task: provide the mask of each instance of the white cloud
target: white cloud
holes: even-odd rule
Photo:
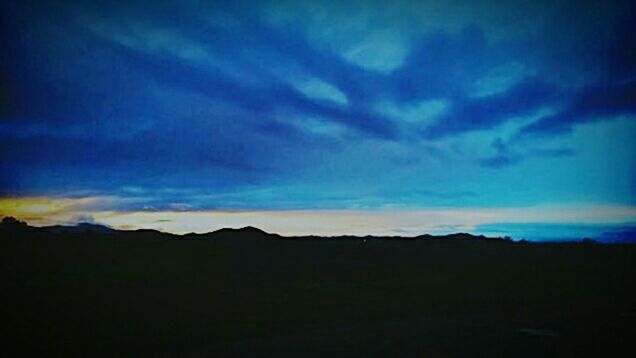
[[[297,90],[301,92],[306,96],[314,99],[330,101],[342,105],[348,104],[347,96],[335,86],[322,80],[312,77],[312,78],[301,80],[294,80],[293,85]]]
[[[346,59],[359,65],[366,69],[373,70],[384,73],[388,73],[402,66],[405,58],[408,54],[410,49],[405,38],[395,31],[386,30],[382,30],[371,33],[366,37],[346,50],[343,55]]]
[[[389,102],[384,102],[377,106],[378,111],[396,120],[411,124],[430,124],[435,119],[444,113],[450,106],[450,101],[439,98],[437,99],[427,100],[412,104],[400,105]]]
[[[487,73],[474,84],[474,87],[471,92],[472,97],[476,98],[489,96],[505,92],[524,78],[532,74],[530,70],[525,66],[517,62],[514,62],[496,67]]]

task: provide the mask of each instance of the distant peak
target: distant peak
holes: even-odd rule
[[[80,222],[82,223],[78,223],[76,226],[80,228],[86,228],[105,229],[112,230],[111,228],[105,225],[92,223],[86,222]]]
[[[215,231],[215,233],[240,232],[241,233],[251,233],[268,234],[268,233],[258,228],[251,226],[245,226],[247,227],[237,228],[225,228]]]
[[[239,229],[238,230],[238,231],[255,232],[259,232],[264,233],[266,232],[258,228],[251,226],[247,226]]]
[[[58,225],[45,227],[41,228],[50,232],[83,232],[106,233],[114,233],[118,231],[110,227],[104,225],[84,222],[69,226],[62,225]]]

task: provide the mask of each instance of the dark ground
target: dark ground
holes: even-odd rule
[[[281,240],[252,231],[230,232],[179,240],[153,232],[100,233],[24,231],[20,234],[0,229],[0,289],[2,326],[0,356],[249,356],[308,356],[537,357],[566,356],[636,356],[636,245],[564,244],[522,244],[500,240],[458,239],[384,240]]]

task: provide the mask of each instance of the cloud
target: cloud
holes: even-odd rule
[[[115,199],[111,197],[93,197],[71,198],[33,197],[4,197],[0,199],[0,216],[14,216],[28,221],[34,225],[41,225],[60,222],[73,222],[76,218],[85,217],[84,213],[98,210],[103,207],[112,205]]]
[[[371,32],[366,38],[347,51],[344,55],[346,59],[359,65],[366,69],[378,71],[382,73],[388,73],[401,67],[408,52],[408,48],[403,39],[400,35],[388,30]]]
[[[496,152],[493,156],[486,158],[480,159],[479,162],[481,165],[492,168],[499,168],[518,163],[518,162],[522,160],[522,156],[515,153],[511,153],[506,144],[499,138],[492,142],[492,146]]]
[[[305,81],[298,81],[295,87],[306,96],[320,100],[328,100],[343,105],[348,103],[346,96],[336,87],[326,82],[315,78],[312,78]]]
[[[552,105],[558,97],[558,90],[538,79],[529,79],[502,93],[476,99],[468,99],[461,103],[455,105],[452,111],[429,126],[423,129],[422,134],[427,138],[433,139],[459,135],[466,132],[479,130],[490,129],[516,117],[529,114],[548,105]]]
[[[138,23],[134,24],[126,24],[110,23],[99,18],[88,18],[81,21],[85,26],[99,35],[112,40],[126,47],[154,54],[162,54],[166,53],[178,57],[187,61],[204,62],[211,60],[211,56],[202,45],[186,38],[174,31],[142,25]]]
[[[533,223],[495,223],[479,225],[476,230],[482,234],[490,236],[510,236],[516,239],[524,239],[534,241],[579,241],[586,238],[597,240],[606,243],[634,242],[634,236],[636,229],[632,224],[619,225],[615,224],[579,224],[535,222]]]
[[[402,105],[389,102],[382,102],[377,105],[379,113],[382,113],[398,122],[401,122],[407,124],[416,124],[420,125],[425,124],[429,124],[438,117],[444,114],[452,105],[447,99],[430,99],[410,104],[402,104]]]
[[[605,120],[609,117],[615,117],[621,115],[636,115],[636,80],[628,80],[622,81],[617,84],[597,85],[580,90],[563,110],[553,115],[546,117],[526,126],[520,130],[519,136],[555,135],[567,133],[571,130],[573,125],[594,121]]]
[[[486,75],[478,79],[475,83],[474,88],[470,91],[472,96],[476,98],[490,96],[508,91],[511,87],[526,78],[531,77],[524,65],[517,62],[512,62],[495,67],[487,72]]]
[[[478,163],[483,166],[496,169],[500,168],[504,168],[508,166],[517,164],[524,160],[531,158],[555,158],[566,157],[576,155],[574,150],[567,148],[550,149],[540,148],[525,148],[521,151],[512,149],[509,144],[504,142],[501,138],[498,138],[493,141],[491,145],[495,152],[492,156],[484,158],[478,160]]]

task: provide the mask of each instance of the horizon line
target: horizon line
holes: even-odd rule
[[[528,240],[522,237],[513,237],[509,235],[492,236],[468,232],[456,232],[441,234],[422,233],[415,235],[380,235],[368,234],[362,235],[350,234],[328,235],[311,234],[297,235],[286,235],[267,231],[255,226],[250,225],[241,227],[226,227],[206,232],[199,233],[191,232],[178,234],[150,228],[120,229],[104,224],[85,222],[64,225],[60,224],[41,226],[36,226],[12,216],[4,216],[0,221],[0,227],[23,227],[40,230],[61,230],[55,233],[82,233],[105,234],[151,232],[161,235],[165,235],[182,238],[195,236],[199,237],[226,232],[250,232],[286,239],[354,239],[358,240],[375,239],[415,240],[420,239],[451,239],[458,236],[463,237],[467,236],[471,239],[491,241],[501,241],[519,243],[582,243],[591,242],[601,244],[636,244],[636,236],[632,235],[631,239],[615,241],[600,240],[588,237],[572,238],[566,238],[554,240]],[[72,231],[83,226],[93,227],[93,230],[88,229],[84,231]],[[98,227],[105,231],[99,231]]]

